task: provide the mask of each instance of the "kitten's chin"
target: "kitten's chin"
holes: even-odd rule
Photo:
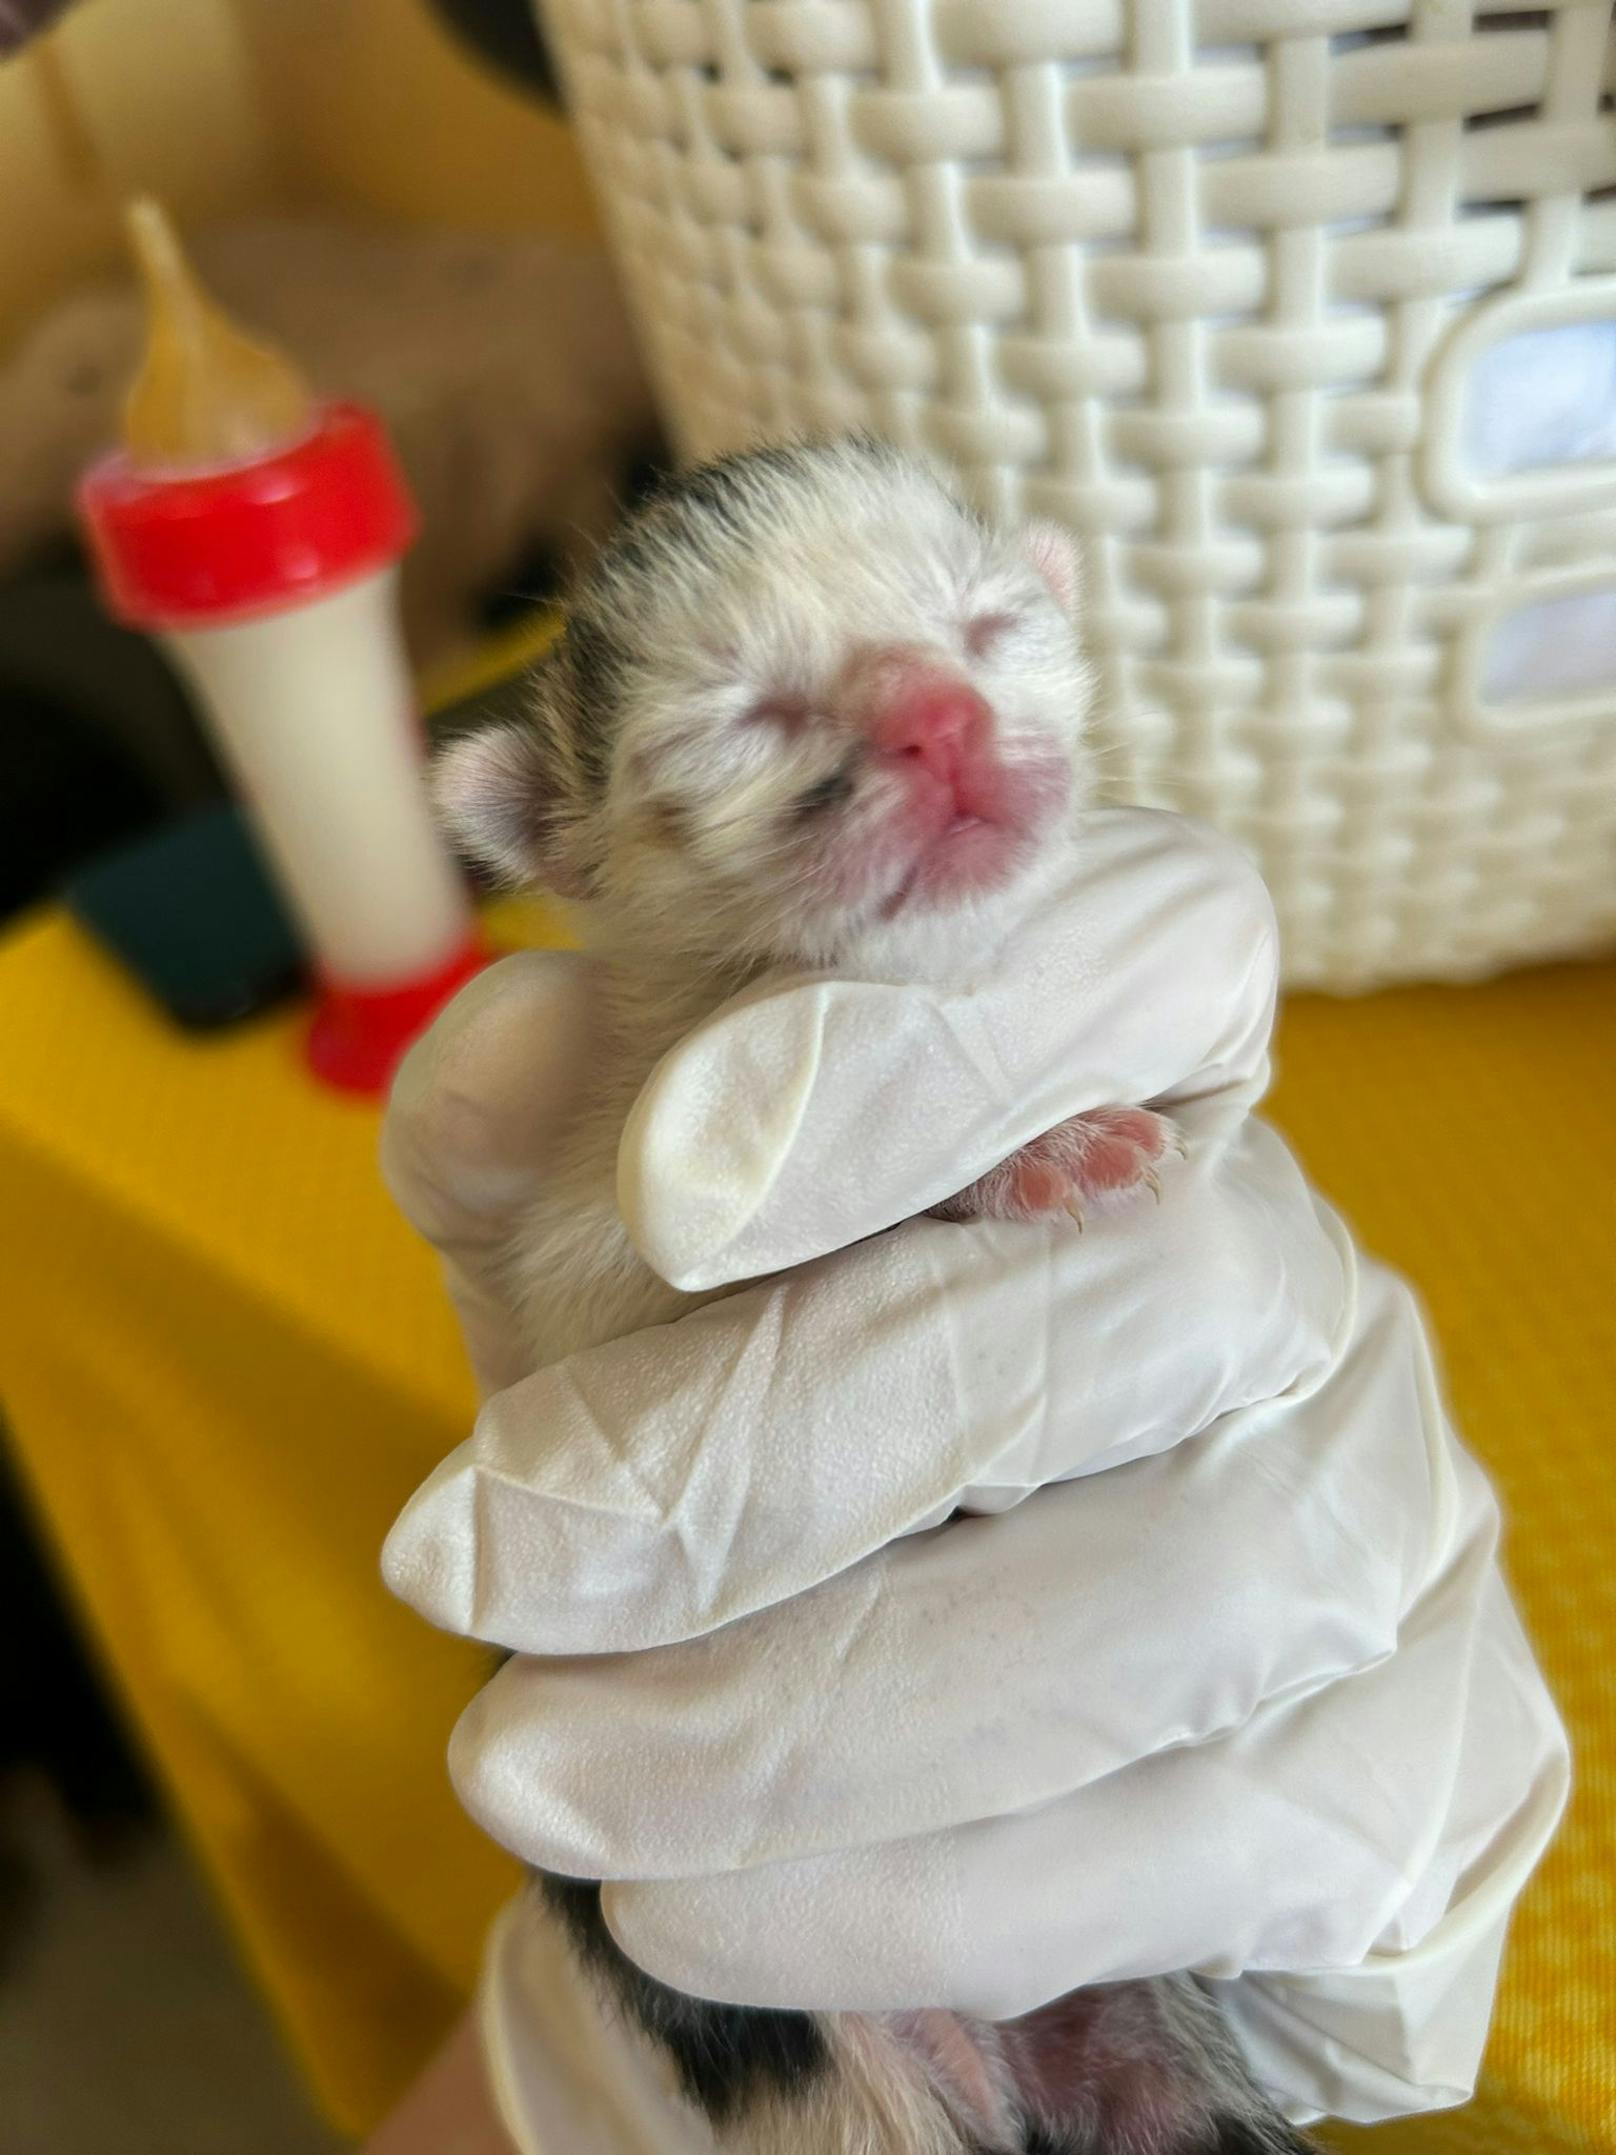
[[[880,907],[880,918],[889,922],[911,913],[945,911],[989,896],[1011,883],[1036,846],[1033,835],[973,816],[958,816],[908,867],[897,887]]]
[[[1049,757],[1001,772],[995,785],[976,802],[959,808],[937,827],[909,840],[908,857],[881,908],[881,918],[892,921],[922,911],[944,912],[988,899],[1015,884],[1051,843],[1073,791],[1073,773],[1067,759]]]

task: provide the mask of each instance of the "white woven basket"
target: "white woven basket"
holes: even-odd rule
[[[1502,340],[1616,313],[1616,123],[1611,116],[1608,0],[1491,15],[1454,0],[709,0],[545,0],[550,28],[679,448],[692,457],[791,431],[869,427],[948,462],[987,509],[1059,516],[1087,538],[1109,778],[1117,796],[1182,807],[1222,823],[1259,856],[1282,915],[1291,981],[1344,989],[1393,978],[1463,976],[1616,936],[1616,635],[1608,675],[1524,696],[1491,691],[1487,656],[1497,624],[1515,610],[1616,586],[1616,462],[1559,462],[1487,475],[1466,460],[1466,380],[1476,359]]]

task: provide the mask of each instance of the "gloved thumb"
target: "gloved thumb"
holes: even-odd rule
[[[503,1259],[512,1231],[549,1170],[555,1141],[572,1113],[589,1068],[595,977],[593,962],[575,952],[529,951],[499,961],[467,984],[409,1051],[395,1079],[381,1135],[381,1168],[391,1193],[411,1225],[444,1255],[446,1277],[480,1386],[491,1392],[518,1380],[531,1366],[502,1277]]]

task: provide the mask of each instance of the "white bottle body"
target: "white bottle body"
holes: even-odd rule
[[[469,902],[461,878],[433,824],[421,776],[420,738],[413,694],[395,619],[397,568],[391,566],[326,595],[270,616],[224,625],[168,631],[162,641],[196,689],[278,878],[323,973],[335,984],[365,992],[402,986],[451,962],[473,934]]]

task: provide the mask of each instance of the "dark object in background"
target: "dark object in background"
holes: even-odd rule
[[[65,12],[71,0],[0,0],[0,59],[17,51],[58,16]]]
[[[0,920],[21,909],[51,887],[75,860],[97,853],[155,822],[162,811],[160,796],[134,762],[74,707],[7,686],[0,690],[0,766],[6,795],[0,813]]]
[[[78,865],[218,791],[218,774],[177,681],[150,644],[106,621],[68,547],[0,590],[0,921],[53,892]],[[0,1634],[14,1646],[0,1655],[0,1777],[27,1768],[46,1776],[91,1853],[112,1855],[155,1807],[142,1770],[82,1641],[15,1477],[0,1426]],[[0,1840],[0,1977],[28,1921],[32,1890],[28,1864]],[[26,1253],[5,1250],[0,1261],[24,1262]]]
[[[6,1445],[0,1443],[0,1624],[6,1638],[23,1649],[0,1656],[0,1772],[26,1761],[45,1768],[69,1812],[90,1835],[116,1840],[122,1829],[152,1815],[151,1790],[103,1684],[67,1616],[54,1565],[43,1553],[33,1526],[32,1507],[17,1478]]]
[[[558,80],[530,0],[427,0],[430,11],[485,63],[530,94],[554,106],[562,102]],[[66,11],[72,0],[0,0],[0,58],[17,51]]]
[[[297,937],[236,804],[225,803],[191,814],[94,863],[67,884],[67,907],[98,943],[129,971],[172,1018],[187,1030],[213,1030],[253,1015],[291,994],[302,982],[306,965]]]
[[[0,1430],[0,1633],[18,1648],[0,1656],[0,1778],[26,1769],[46,1776],[91,1859],[114,1860],[156,1815],[156,1798],[129,1735],[69,1615],[53,1566],[43,1552],[25,1493],[16,1477]],[[33,1906],[33,1883],[27,1862],[0,1840],[0,1979],[28,1928]]]
[[[86,861],[156,825],[164,816],[217,799],[222,789],[219,772],[177,679],[150,642],[107,621],[69,549],[60,560],[0,586],[0,920],[55,892],[64,878]]]
[[[534,0],[429,0],[430,11],[484,62],[523,91],[556,108],[563,104],[561,87],[535,13]]]

